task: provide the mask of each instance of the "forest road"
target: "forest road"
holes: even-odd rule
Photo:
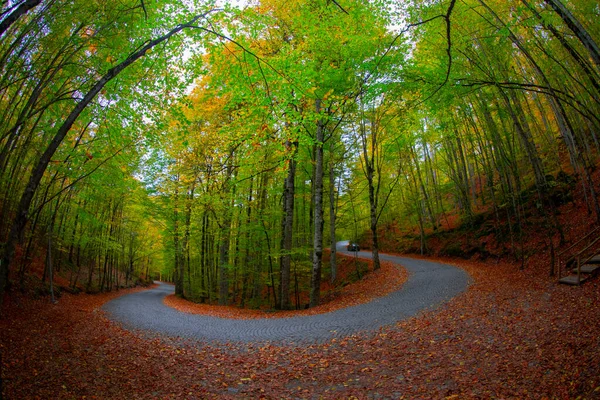
[[[210,316],[183,313],[167,306],[163,302],[164,297],[174,292],[174,286],[161,283],[157,288],[120,297],[106,303],[103,307],[110,319],[119,323],[126,329],[137,330],[169,336],[213,342],[277,342],[289,344],[301,344],[322,342],[363,332],[372,332],[386,326],[438,307],[466,289],[470,280],[469,275],[462,269],[449,265],[424,260],[381,254],[379,259],[401,265],[409,271],[409,277],[402,287],[397,291],[369,302],[323,314],[285,318],[250,319],[246,320],[221,318]],[[371,258],[371,252],[361,251],[356,255],[361,258]],[[338,248],[340,252],[352,255],[341,244]]]

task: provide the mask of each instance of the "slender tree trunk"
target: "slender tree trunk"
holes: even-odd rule
[[[263,266],[262,261],[264,258],[263,247],[261,246],[256,249],[257,258],[257,262],[255,262],[254,275],[252,293],[253,302],[258,304],[261,300],[261,294],[263,287]],[[263,219],[266,206],[266,190],[268,182],[268,174],[261,174],[259,179],[258,192],[258,220],[263,222],[263,231],[264,229],[264,221]],[[269,244],[268,239],[266,244]]]
[[[184,269],[181,252],[181,245],[179,235],[179,176],[177,176],[175,183],[174,197],[173,200],[174,204],[173,213],[173,239],[175,255],[174,256],[174,273],[175,293],[177,296],[184,297]]]
[[[437,230],[437,224],[434,215],[430,199],[428,192],[425,187],[419,164],[419,160],[417,159],[417,155],[414,147],[411,145],[411,151],[414,161],[416,169],[416,173],[418,180],[419,186],[421,190],[426,208],[427,212],[428,212],[430,221],[432,225],[433,230]],[[425,149],[426,145],[423,146]]]
[[[229,254],[231,227],[231,217],[230,190],[230,182],[233,170],[232,160],[233,158],[233,150],[230,154],[228,163],[226,169],[224,196],[227,203],[223,221],[221,228],[221,240],[219,248],[219,266],[218,271],[219,293],[219,305],[228,305],[229,285]]]
[[[335,183],[336,179],[335,174],[334,149],[333,140],[332,142],[330,156],[329,183],[329,212],[330,254],[330,261],[331,275],[330,280],[333,284],[337,278],[337,252],[336,229],[336,198]]]
[[[594,40],[583,26],[564,5],[560,0],[544,0],[561,18],[588,51],[591,59],[593,60],[597,67],[600,67],[600,49]]]
[[[47,268],[49,272],[50,289],[51,297],[51,302],[55,304],[54,289],[53,275],[52,254],[52,233],[51,229],[48,233],[48,240],[47,263]]]
[[[528,156],[529,162],[532,167],[536,181],[536,185],[541,197],[545,192],[546,182],[543,167],[533,140],[529,126],[523,114],[521,107],[520,102],[513,91],[510,91],[510,99],[502,89],[501,94],[505,101],[506,105],[522,144]]]
[[[250,229],[246,229],[245,238],[245,252],[243,264],[244,271],[243,276],[241,299],[240,306],[244,309],[246,300],[248,293],[249,282],[251,259],[250,255],[251,245],[251,238]],[[252,221],[253,188],[254,184],[254,179],[255,178],[251,177],[249,191],[247,200],[246,219],[246,224],[248,228]]]
[[[294,206],[295,186],[296,164],[295,156],[297,151],[298,143],[292,143],[287,140],[286,145],[288,153],[291,153],[288,163],[288,174],[284,183],[284,211],[282,227],[282,252],[280,264],[280,284],[281,288],[280,299],[280,308],[286,310],[290,308],[290,282],[291,260],[291,255],[293,240],[293,226]]]
[[[364,173],[367,180],[369,198],[370,214],[370,228],[372,236],[372,255],[374,270],[380,269],[379,249],[377,226],[378,197],[375,185],[375,174],[376,170],[375,166],[378,148],[378,136],[377,128],[374,121],[371,121],[371,131],[369,136],[367,133],[366,122],[363,116],[360,126],[360,133],[362,144],[362,154]]]
[[[73,254],[75,247],[76,237],[78,225],[81,204],[81,200],[80,199],[77,203],[77,209],[74,222],[73,227],[71,234],[71,238],[69,248],[68,262],[72,265],[73,261]]]
[[[77,271],[75,276],[70,285],[70,286],[74,291],[77,287],[77,285],[79,281],[79,277],[81,272],[81,266],[82,268],[81,261],[81,250],[79,244],[78,245],[76,251],[76,257],[75,255],[76,265],[76,269]]]
[[[324,223],[323,218],[323,157],[324,125],[322,120],[318,117],[315,137],[316,141],[315,158],[314,190],[313,239],[313,250],[310,298],[309,307],[316,307],[320,302],[320,294],[323,246],[323,227]],[[319,116],[321,112],[321,99],[315,100],[315,111]]]
[[[207,242],[207,238],[208,220],[209,216],[207,211],[205,210],[202,217],[201,240],[200,260],[201,282],[201,301],[204,302],[211,297],[209,295],[210,287],[208,277],[207,252],[208,254]]]
[[[191,228],[192,208],[192,204],[194,199],[194,195],[196,183],[196,179],[194,179],[189,190],[188,195],[186,200],[185,221],[185,228],[183,242],[183,250],[185,254],[185,259],[186,269],[188,284],[189,294],[191,294],[192,289],[191,276],[190,253],[190,236]],[[185,296],[185,288],[183,292]]]
[[[380,269],[379,248],[378,240],[377,223],[377,198],[375,192],[373,171],[371,170],[368,174],[368,185],[370,209],[370,228],[372,235],[372,255],[374,270]]]
[[[3,19],[0,23],[0,38],[4,32],[15,22],[23,15],[40,4],[42,0],[25,0],[13,11]]]
[[[530,10],[545,29],[551,32],[555,39],[559,41],[563,47],[571,56],[582,69],[589,80],[596,90],[597,93],[600,89],[600,85],[597,79],[598,75],[593,69],[593,68],[586,59],[579,54],[576,49],[572,46],[561,32],[551,24],[547,22],[543,17],[529,1],[525,0],[521,0],[524,5]]]

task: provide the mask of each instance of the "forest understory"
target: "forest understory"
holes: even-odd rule
[[[519,231],[512,216],[511,221],[514,230],[512,236],[509,232],[509,220],[505,210],[499,212],[496,217],[490,207],[481,206],[478,214],[474,216],[472,225],[461,222],[459,215],[450,212],[441,219],[441,226],[439,230],[426,229],[422,243],[418,227],[405,227],[398,221],[382,227],[379,232],[381,250],[388,253],[421,256],[467,259],[490,265],[502,263],[512,264],[516,269],[522,269],[533,278],[552,280],[557,279],[550,275],[552,268],[551,250],[544,220],[536,209],[537,198],[532,187],[523,194],[525,201],[522,210],[524,217]],[[598,218],[590,208],[585,199],[581,183],[575,176],[565,174],[562,182],[548,192],[554,204],[553,211],[564,236],[562,243],[559,233],[552,234],[556,255],[598,227]],[[361,247],[369,248],[371,236],[366,234],[361,239]],[[594,183],[600,182],[600,171],[597,167],[592,174]]]
[[[338,258],[338,277],[333,283],[326,277],[321,284],[322,299],[320,305],[312,308],[305,307],[295,310],[277,310],[266,305],[261,309],[253,309],[241,307],[239,303],[228,306],[218,306],[196,303],[179,297],[175,295],[170,295],[165,298],[165,304],[182,312],[193,314],[201,314],[234,319],[271,318],[284,318],[296,316],[304,316],[331,312],[341,308],[348,307],[370,301],[375,298],[384,296],[394,291],[399,290],[408,277],[407,271],[388,262],[382,262],[380,269],[374,271],[372,261],[355,257],[343,256]],[[308,305],[309,289],[299,292],[299,304]],[[323,258],[326,264],[329,260],[329,253]]]

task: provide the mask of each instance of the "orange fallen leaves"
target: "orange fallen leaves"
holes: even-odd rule
[[[600,279],[578,288],[562,286],[535,279],[511,265],[487,265],[483,263],[452,260],[471,273],[474,282],[467,291],[440,308],[370,334],[354,335],[321,344],[288,345],[231,343],[220,345],[185,341],[175,338],[149,336],[127,331],[108,321],[98,307],[113,297],[131,290],[99,295],[64,295],[57,305],[50,305],[46,299],[36,300],[12,297],[0,322],[0,349],[2,356],[3,395],[7,398],[94,398],[111,399],[134,398],[326,398],[449,398],[598,398],[600,346]]]

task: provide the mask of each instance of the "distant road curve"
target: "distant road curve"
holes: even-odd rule
[[[406,268],[409,273],[408,279],[399,290],[390,294],[367,303],[341,309],[324,314],[286,318],[254,319],[245,320],[220,318],[209,316],[182,313],[163,304],[163,298],[175,291],[172,285],[161,284],[156,288],[116,298],[103,306],[109,317],[127,329],[147,331],[169,336],[220,342],[324,342],[336,337],[343,337],[362,332],[376,331],[381,327],[395,323],[413,316],[420,312],[438,307],[466,289],[469,282],[469,276],[465,271],[453,266],[434,262],[384,254],[380,254],[380,259],[400,265]],[[349,254],[346,250],[347,241],[338,243],[338,248],[341,253]],[[372,253],[361,250],[357,255],[362,258],[370,258]]]

